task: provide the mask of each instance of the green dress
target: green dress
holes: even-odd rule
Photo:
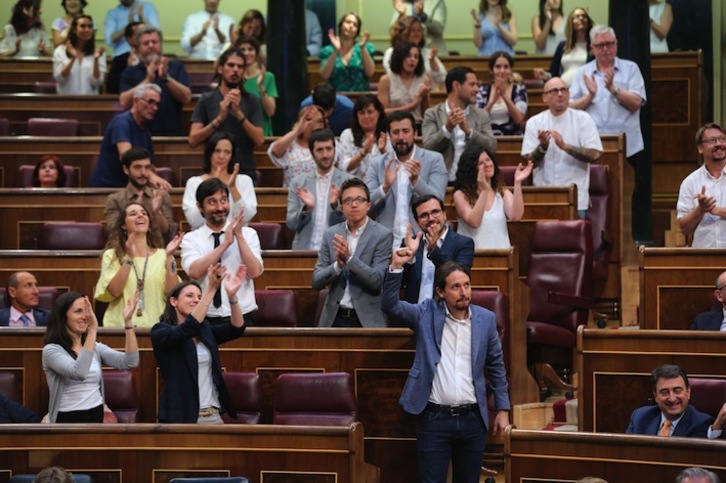
[[[267,70],[263,83],[264,88],[267,93],[267,95],[276,99],[278,97],[278,93],[274,74],[268,71]],[[252,77],[254,78],[245,79],[244,86],[245,91],[253,95],[259,99],[261,99],[260,92],[257,83],[257,77]],[[265,136],[273,136],[272,118],[268,117],[262,105],[261,108],[263,119],[263,131]]]
[[[353,48],[349,62],[347,66],[343,63],[340,56],[337,56],[331,76],[327,82],[336,89],[337,93],[344,92],[357,92],[370,90],[370,80],[365,73],[360,45],[356,42]],[[330,44],[322,49],[319,55],[321,68],[326,62],[330,55],[334,55],[334,49]],[[375,49],[372,44],[368,42],[365,47],[372,59],[375,51]]]

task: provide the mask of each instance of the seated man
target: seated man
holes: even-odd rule
[[[49,313],[47,310],[38,308],[39,302],[39,297],[38,282],[31,272],[21,271],[10,275],[7,282],[6,292],[10,307],[6,308],[0,309],[0,326],[23,327],[46,326]]]
[[[698,437],[713,439],[719,438],[722,434],[722,428],[726,421],[726,403],[720,411],[716,420],[708,414],[704,413],[689,405],[691,391],[686,373],[677,365],[663,365],[654,369],[651,376],[653,394],[656,404],[637,408],[632,414],[630,423],[626,431],[627,434],[653,435],[663,436]]]
[[[41,418],[29,409],[18,403],[8,398],[0,392],[0,424],[11,424],[34,423],[41,423]]]
[[[716,281],[715,297],[722,304],[718,309],[698,314],[691,326],[692,330],[726,331],[726,299],[723,294],[723,290],[726,289],[726,271],[720,274]]]
[[[311,96],[309,96],[301,102],[301,108],[311,105],[316,105],[322,108],[328,121],[329,126],[336,136],[340,136],[343,130],[350,127],[351,118],[353,114],[354,104],[352,100],[345,96],[336,94],[335,88],[328,84],[319,84],[313,91]]]
[[[702,468],[692,467],[684,470],[677,476],[676,483],[720,483],[720,480],[715,473]]]

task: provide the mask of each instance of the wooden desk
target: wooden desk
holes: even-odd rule
[[[711,309],[716,279],[726,268],[726,250],[714,249],[670,248],[651,248],[641,247],[639,251],[640,288],[639,322],[641,329],[689,329],[697,314]]]
[[[365,461],[364,430],[362,423],[355,423],[349,427],[315,427],[264,425],[228,425],[213,428],[196,425],[121,424],[53,425],[3,425],[0,431],[0,481],[7,482],[12,474],[35,473],[47,466],[61,466],[70,471],[90,474],[94,481],[114,483],[128,482],[151,483],[166,483],[176,477],[211,477],[244,476],[252,483],[293,480],[323,482],[377,483],[381,481],[380,469]]]
[[[675,364],[681,366],[690,377],[703,377],[726,378],[726,333],[705,331],[635,330],[600,330],[579,328],[578,335],[576,365],[579,376],[578,400],[579,426],[580,431],[611,432],[625,432],[631,413],[637,407],[652,404],[652,394],[650,376],[652,369],[663,364]]]
[[[596,476],[610,482],[672,482],[683,469],[690,467],[701,467],[716,472],[722,480],[726,475],[726,464],[723,458],[726,443],[692,438],[665,438],[616,434],[573,433],[552,431],[529,431],[512,429],[507,432],[505,443],[505,469],[507,482],[530,483],[538,482],[545,483],[563,482],[574,483],[584,476]]]

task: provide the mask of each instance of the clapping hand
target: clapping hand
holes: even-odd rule
[[[526,166],[520,162],[517,167],[514,174],[514,181],[515,185],[517,184],[521,184],[524,180],[528,178],[532,171],[533,167],[533,163],[530,158]]]
[[[405,246],[410,249],[413,254],[417,253],[421,240],[423,236],[423,232],[419,232],[414,236],[412,236],[412,228],[411,224],[407,224],[407,228],[405,238]]]
[[[228,273],[224,285],[229,299],[232,299],[238,291],[244,281],[246,276],[247,268],[245,264],[240,264],[235,273]]]
[[[693,196],[698,202],[701,213],[711,213],[714,208],[716,208],[716,198],[706,195],[706,187],[702,186],[701,192]]]
[[[167,255],[173,256],[174,252],[178,249],[182,241],[185,232],[178,232],[175,236],[167,245],[165,249]]]
[[[335,30],[331,28],[328,32],[328,36],[331,44],[336,52],[340,53],[341,48],[341,44],[340,37],[335,34]]]
[[[370,38],[370,33],[367,31],[365,31],[362,35],[359,44],[360,48],[363,49],[365,45],[368,41]]]
[[[347,262],[351,255],[347,241],[345,237],[341,235],[336,233],[333,238],[332,243],[334,248],[336,252],[336,260],[338,264],[338,267],[342,269]]]
[[[131,321],[138,302],[139,292],[137,289],[134,294],[131,298],[127,299],[124,308],[123,312],[124,324],[126,326],[131,326]]]
[[[308,211],[312,211],[315,206],[315,197],[312,193],[311,190],[305,187],[299,187],[295,190],[299,200],[307,207]]]

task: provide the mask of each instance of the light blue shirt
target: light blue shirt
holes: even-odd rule
[[[317,15],[309,9],[306,9],[305,15],[306,25],[306,40],[308,55],[312,57],[317,57],[322,47],[322,29]]]
[[[148,2],[136,1],[131,6],[127,7],[119,3],[115,8],[111,9],[107,12],[104,24],[104,33],[106,46],[113,48],[113,57],[130,52],[130,46],[123,35],[117,42],[112,42],[111,35],[115,32],[129,24],[129,14],[131,9],[135,10],[137,5],[141,5],[145,24],[159,28],[160,26],[158,13],[154,5]],[[139,21],[138,15],[134,13],[133,21]]]
[[[481,23],[480,29],[482,38],[482,44],[478,50],[477,55],[482,56],[489,56],[498,51],[504,51],[513,56],[515,53],[513,47],[507,43],[499,29],[490,23],[486,14],[480,14],[479,15]],[[508,23],[502,22],[501,25],[507,30],[511,30],[511,29]]]
[[[629,157],[643,150],[644,144],[640,124],[640,109],[632,113],[619,103],[615,96],[610,93],[605,86],[605,75],[597,70],[597,61],[593,60],[580,68],[576,74],[570,89],[571,102],[583,97],[588,93],[587,89],[583,80],[583,75],[594,76],[597,86],[597,91],[591,103],[585,110],[593,119],[600,134],[616,134],[622,132],[626,133],[626,156]],[[637,65],[633,62],[616,57],[614,61],[614,77],[613,81],[616,87],[635,93],[642,99],[641,106],[647,102],[643,77]]]

